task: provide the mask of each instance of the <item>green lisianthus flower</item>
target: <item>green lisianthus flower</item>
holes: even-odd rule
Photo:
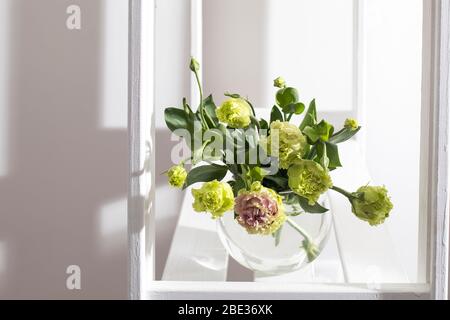
[[[233,210],[234,206],[234,196],[233,191],[231,187],[228,183],[223,183],[216,180],[212,180],[214,181],[204,183],[200,189],[192,189],[192,194],[194,198],[193,208],[197,212],[208,212],[212,214],[212,218],[215,219],[222,217],[225,212]]]
[[[179,165],[175,166],[174,166],[168,170],[167,174],[168,176],[168,181],[171,186],[178,188],[182,188],[185,182],[187,176],[187,172],[183,166]]]
[[[352,212],[360,219],[368,222],[372,226],[382,224],[389,215],[390,211],[393,209],[393,205],[388,195],[387,189],[383,186],[362,186],[352,195],[355,197],[350,199],[352,206]]]
[[[298,160],[288,169],[288,182],[289,186],[293,192],[307,199],[310,205],[314,205],[322,194],[333,186],[332,181],[327,170],[326,170],[316,162],[309,160]]]
[[[307,143],[306,139],[298,127],[288,122],[282,122],[278,120],[271,123],[270,128],[270,136],[265,139],[261,139],[261,143],[267,154],[279,158],[279,164],[281,168],[286,169],[296,160],[301,159],[306,147]],[[278,149],[272,150],[272,144],[277,142],[278,140]]]
[[[230,128],[244,128],[250,125],[251,121],[251,108],[249,104],[244,99],[240,98],[230,98],[224,102],[216,111],[217,116],[220,121],[227,124]]]
[[[352,118],[349,118],[345,120],[344,127],[348,129],[354,130],[358,129],[359,126],[357,120]]]

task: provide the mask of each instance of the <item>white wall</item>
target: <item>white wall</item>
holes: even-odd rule
[[[267,37],[270,26],[267,20],[269,13],[269,0],[248,0],[244,1],[238,0],[203,0],[203,70],[205,89],[205,94],[213,94],[216,104],[220,104],[224,99],[224,92],[239,93],[244,96],[248,97],[257,108],[271,108],[273,101],[271,94],[272,81],[269,74],[268,51],[271,39]]]
[[[420,135],[422,56],[422,0],[378,0],[376,1],[364,1],[365,5],[364,19],[366,34],[366,46],[365,51],[366,69],[364,82],[366,118],[364,124],[367,141],[367,163],[374,183],[386,185],[391,193],[394,206],[388,225],[398,253],[411,281],[416,281],[418,260],[419,185]]]
[[[82,30],[70,31],[65,28],[67,6],[75,2],[67,0],[1,0],[0,15],[9,18],[0,20],[0,164],[0,183],[0,298],[71,298],[127,298],[127,256],[126,205],[128,174],[127,99],[127,40],[128,0],[77,0],[82,10]],[[66,267],[78,264],[81,268],[81,291],[66,290]]]
[[[354,62],[356,57],[354,53],[354,0],[317,0],[313,1],[283,0],[271,0],[268,20],[269,24],[268,30],[269,70],[271,79],[275,79],[278,75],[282,75],[290,85],[299,88],[301,98],[308,102],[316,97],[317,105],[321,112],[350,113],[354,107]],[[271,86],[270,82],[265,85]]]
[[[269,108],[273,107],[275,89],[272,84],[276,76],[283,76],[290,85],[299,88],[301,99],[309,101],[316,97],[319,109],[338,122],[343,120],[341,113],[350,114],[354,108],[354,87],[353,0],[336,1],[332,0],[305,1],[293,0],[256,0],[240,1],[206,0],[204,4],[204,67],[205,92],[213,93],[217,103],[221,102],[225,91],[238,92],[250,99],[257,108]]]

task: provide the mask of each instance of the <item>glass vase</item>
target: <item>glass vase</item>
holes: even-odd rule
[[[285,210],[290,222],[285,222],[280,232],[278,242],[274,236],[268,235],[260,235],[250,234],[240,225],[234,219],[234,212],[226,213],[222,218],[217,221],[217,228],[219,236],[224,246],[230,255],[239,263],[248,269],[270,275],[277,275],[294,271],[305,266],[312,261],[303,245],[305,238],[293,225],[298,227],[309,235],[309,238],[316,247],[316,251],[319,256],[328,240],[332,224],[332,218],[330,210],[325,213],[316,214],[308,213],[304,213],[298,214],[298,207],[289,204],[285,204]],[[322,206],[329,208],[328,198],[324,194],[319,201]]]

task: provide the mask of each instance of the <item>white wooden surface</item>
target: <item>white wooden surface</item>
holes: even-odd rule
[[[146,286],[142,285],[154,279],[154,215],[152,215],[154,194],[154,149],[153,92],[153,59],[141,59],[141,57],[151,57],[153,53],[154,0],[129,0],[129,108],[128,119],[129,141],[129,180],[128,203],[128,232],[129,254],[129,299],[139,299]]]
[[[216,231],[216,222],[210,218],[207,214],[196,213],[192,208],[192,204],[191,187],[185,191],[185,196],[180,216],[172,242],[172,244],[163,275],[162,280],[171,281],[225,281],[227,273],[228,256],[221,243]]]
[[[143,297],[143,299],[157,300],[214,300],[218,299],[229,300],[280,300],[321,299],[346,300],[363,299],[371,299],[375,300],[390,299],[430,299],[429,285],[382,285],[378,288],[368,288],[364,285],[328,284],[318,284],[278,283],[265,283],[251,282],[247,283],[227,282],[176,282],[156,281],[149,284],[151,289]]]
[[[450,77],[450,0],[437,1],[435,11],[437,18],[434,33],[436,37],[435,46],[435,57],[434,61],[435,65],[433,72],[436,93],[433,105],[434,109],[433,120],[433,143],[432,172],[429,182],[432,186],[431,191],[431,229],[429,233],[429,240],[432,257],[430,275],[432,286],[432,294],[435,299],[448,299],[449,233],[449,223],[448,170],[449,162],[448,149],[450,93],[449,95]]]
[[[129,65],[129,114],[128,119],[130,155],[129,172],[128,211],[128,232],[130,272],[129,277],[129,299],[139,299],[141,295],[141,276],[143,273],[143,265],[145,254],[145,239],[143,235],[142,228],[144,224],[144,202],[141,197],[141,177],[137,173],[141,170],[142,156],[142,150],[145,140],[141,135],[140,73],[141,59],[141,4],[140,0],[129,0],[130,16],[129,27],[130,31],[129,48],[130,52]]]

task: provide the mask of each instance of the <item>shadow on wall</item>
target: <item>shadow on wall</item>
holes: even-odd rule
[[[127,192],[127,128],[103,129],[99,126],[102,63],[101,40],[103,1],[77,0],[83,9],[83,26],[81,31],[68,31],[65,27],[65,11],[72,1],[60,0],[43,0],[39,1],[13,0],[10,16],[12,34],[10,48],[9,108],[9,151],[1,157],[8,157],[8,171],[0,179],[0,298],[71,298],[127,298],[126,196]],[[81,269],[81,291],[66,289],[66,268],[70,265],[79,265]]]
[[[156,132],[156,138],[155,140],[157,152],[155,158],[155,172],[156,194],[155,208],[157,224],[156,237],[155,279],[161,280],[169,252],[172,240],[181,209],[183,199],[185,195],[190,196],[190,194],[169,186],[167,180],[167,176],[160,173],[164,172],[172,166],[171,154],[173,146],[178,142],[167,143],[171,140],[171,131],[164,129],[158,129]]]

